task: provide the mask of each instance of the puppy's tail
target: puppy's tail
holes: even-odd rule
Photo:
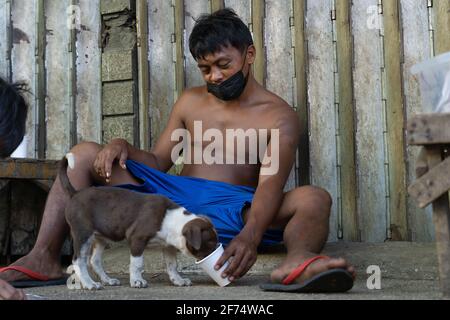
[[[67,173],[67,169],[69,166],[72,170],[74,168],[75,158],[73,154],[69,153],[61,160],[59,170],[59,175],[60,181],[64,190],[71,196],[69,197],[73,197],[73,195],[77,193],[77,192],[73,186],[70,182]]]

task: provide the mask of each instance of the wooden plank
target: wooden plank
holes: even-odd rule
[[[101,33],[100,29],[101,27],[100,4],[99,0],[88,1],[84,0],[78,3],[80,15],[80,25],[77,31],[77,39],[76,50],[77,54],[76,67],[76,114],[77,120],[76,124],[77,132],[77,142],[84,141],[93,141],[101,144],[102,131],[101,96],[101,50],[100,45]]]
[[[4,160],[0,159],[0,179],[38,179],[45,180],[54,179],[56,176],[58,168],[58,161],[50,160],[17,159]]]
[[[137,40],[138,68],[139,68],[138,72],[139,102],[139,114],[140,148],[144,150],[150,150],[150,145],[151,133],[150,133],[149,100],[149,75],[148,52],[148,39],[149,35],[148,24],[148,10],[147,1],[138,0],[136,6],[137,30]]]
[[[439,264],[440,281],[443,292],[445,298],[450,299],[450,214],[449,199],[448,192],[433,203],[433,220],[435,228],[436,238],[437,253]],[[427,153],[428,163],[430,167],[434,167],[440,163],[442,159],[440,148],[427,148]]]
[[[247,26],[251,27],[252,22],[251,11],[251,1],[253,0],[225,0],[225,7],[233,9]]]
[[[411,66],[431,58],[431,48],[432,44],[429,35],[429,21],[427,4],[425,1],[418,3],[413,0],[401,0],[401,6],[403,41],[404,62],[403,65],[403,81],[405,105],[405,115],[407,120],[415,114],[424,112],[420,96],[419,84],[416,78],[411,75]],[[410,241],[426,242],[434,240],[434,227],[432,221],[432,213],[430,207],[425,210],[418,208],[413,198],[408,195],[407,200],[408,223],[411,234]],[[419,151],[418,147],[407,145],[406,154],[407,164],[406,182],[408,186],[416,180],[415,171]]]
[[[185,20],[184,0],[175,0],[175,36],[176,56],[175,60],[176,78],[176,95],[178,99],[185,88],[185,83],[184,60],[184,46],[189,44],[185,44],[184,33]]]
[[[69,22],[67,27],[70,33],[69,38],[68,44],[69,60],[69,70],[68,74],[69,82],[68,88],[69,92],[69,106],[70,136],[70,146],[74,146],[78,143],[77,124],[76,104],[77,98],[77,63],[76,40],[80,22],[79,11],[79,6],[75,5],[76,0],[69,0],[70,6],[66,12],[68,16]]]
[[[310,114],[310,148],[312,184],[328,191],[335,204],[337,197],[337,184],[336,137],[334,75],[334,52],[332,32],[332,24],[330,13],[332,9],[330,1],[325,0],[307,2],[307,18],[306,31],[308,43],[309,71],[308,78],[309,96]],[[337,221],[337,208],[333,205],[330,220],[330,230],[329,241],[336,241],[338,236]]]
[[[47,117],[47,143],[46,158],[59,160],[69,150],[71,145],[70,134],[70,109],[69,86],[69,76],[70,61],[71,57],[67,49],[70,38],[70,31],[67,27],[67,23],[66,19],[61,19],[61,14],[65,14],[69,4],[68,0],[62,1],[46,1],[46,5],[45,9],[47,18],[46,23],[47,33],[46,40],[47,44],[46,49],[46,59],[47,81],[46,85],[47,89],[46,111]]]
[[[266,59],[265,45],[264,40],[265,39],[264,34],[265,5],[266,0],[252,0],[252,27],[251,29],[256,50],[256,57],[253,69],[255,79],[262,85],[265,85]]]
[[[437,55],[450,51],[450,1],[446,0],[435,0],[433,2],[435,13],[435,19],[436,23],[435,30],[435,51]]]
[[[450,176],[445,175],[450,172],[450,158],[447,158],[429,171],[419,179],[414,182],[408,189],[409,194],[417,201],[420,208],[423,208],[427,206],[437,199],[450,190]]]
[[[292,10],[291,1],[287,0],[278,1],[274,0],[266,0],[266,17],[265,21],[266,39],[267,69],[266,88],[284,99],[289,105],[294,106],[294,83],[295,73],[293,61],[292,39],[290,21],[291,14]],[[296,173],[295,162],[284,189],[286,192],[293,189],[297,186],[295,171]]]
[[[358,209],[361,237],[362,242],[382,242],[387,238],[386,195],[385,158],[383,138],[383,107],[382,103],[381,66],[380,31],[375,24],[369,23],[377,20],[376,9],[378,5],[378,0],[363,0],[353,2],[352,13],[354,44],[354,89],[356,120],[357,174],[358,180],[357,186],[358,194]],[[375,16],[368,16],[368,8],[375,8]]]
[[[291,6],[292,2],[288,0],[266,0],[266,20],[265,18],[266,41],[265,45],[267,52],[267,71],[266,88],[283,98],[286,102],[292,106],[294,102],[293,94],[294,90],[293,85],[293,80],[295,76],[294,72],[291,27],[290,26],[290,19],[292,8]]]
[[[196,62],[192,56],[189,50],[189,45],[188,40],[194,26],[195,22],[199,17],[200,15],[210,13],[210,5],[209,0],[186,0],[185,3],[185,22],[186,42],[184,51],[185,59],[185,71],[186,87],[188,88],[200,86],[204,86],[205,82],[198,67]]]
[[[210,7],[211,5],[211,12],[214,12],[218,10],[223,9],[225,5],[224,4],[224,0],[210,0],[211,2]]]
[[[175,101],[176,86],[175,81],[175,66],[174,62],[172,36],[175,32],[174,27],[174,12],[171,3],[167,1],[153,1],[148,3],[149,25],[149,54],[150,78],[150,90],[151,134],[151,145],[153,146],[165,127],[172,107]],[[152,32],[152,30],[158,30],[158,32]]]
[[[405,154],[404,123],[404,107],[401,62],[402,51],[399,3],[399,0],[383,1],[384,19],[384,44],[385,52],[386,92],[387,144],[388,148],[389,170],[389,186],[390,190],[389,194],[390,218],[391,239],[395,241],[408,240],[407,212],[406,199],[407,191],[405,180],[406,173]]]
[[[35,33],[36,37],[35,58],[36,68],[35,84],[36,118],[36,125],[35,129],[37,157],[40,159],[45,159],[46,153],[46,100],[46,89],[45,53],[45,48],[46,32],[45,23],[44,0],[35,0],[36,12],[36,29]]]
[[[339,165],[341,206],[343,239],[347,241],[359,241],[356,190],[357,185],[356,180],[355,145],[355,125],[354,121],[355,115],[353,96],[353,76],[352,72],[353,56],[352,39],[350,19],[350,3],[345,0],[338,0],[336,3],[336,22],[337,44],[337,52],[339,99],[339,149],[341,151],[338,156]]]
[[[308,64],[305,32],[306,0],[298,0],[293,2],[294,18],[294,53],[295,75],[295,82],[294,107],[296,108],[300,123],[300,134],[298,156],[297,155],[298,163],[297,176],[299,185],[310,185],[310,179],[309,147],[308,98],[307,73],[307,62]]]
[[[412,117],[408,122],[407,128],[408,134],[408,143],[412,145],[422,145],[445,144],[450,144],[450,113],[437,114],[433,113],[429,114],[419,114]]]
[[[10,28],[11,2],[8,0],[0,0],[0,77],[9,80],[10,79],[11,65],[10,54],[11,56],[11,37]]]
[[[30,92],[24,95],[29,106],[29,110],[26,125],[27,153],[26,157],[33,158],[37,157],[37,140],[35,128],[38,128],[38,111],[35,98],[37,93],[36,88],[37,81],[36,74],[36,61],[35,57],[36,43],[36,18],[37,14],[36,10],[35,1],[31,6],[29,1],[25,0],[17,0],[12,2],[11,11],[12,29],[13,27],[11,59],[12,69],[12,82],[23,81],[28,85]]]

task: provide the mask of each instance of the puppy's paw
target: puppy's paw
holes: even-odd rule
[[[148,286],[148,284],[146,280],[142,279],[131,279],[130,282],[130,286],[133,288],[147,288]]]
[[[83,288],[87,290],[99,290],[103,289],[103,287],[101,283],[97,282],[91,282],[89,283],[83,284]]]
[[[171,282],[176,286],[191,286],[192,284],[191,280],[189,278],[185,278],[177,277],[179,278],[175,278],[171,279]]]
[[[121,283],[120,282],[118,279],[110,278],[108,279],[104,279],[106,280],[102,281],[102,284],[108,286],[120,286]]]

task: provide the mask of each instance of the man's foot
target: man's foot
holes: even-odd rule
[[[352,275],[354,280],[356,275],[354,267],[349,265],[344,259],[340,258],[331,258],[329,259],[320,259],[315,261],[309,265],[306,269],[293,283],[301,284],[310,279],[314,276],[326,271],[333,269],[345,269]],[[299,257],[289,257],[276,269],[272,272],[271,277],[271,281],[274,283],[282,283],[285,278],[294,270],[300,265],[308,259],[313,257],[316,255],[310,254],[310,255]]]
[[[58,261],[56,261],[47,255],[43,254],[37,254],[31,251],[28,255],[23,257],[12,264],[11,266],[20,266],[28,269],[48,277],[50,279],[60,279],[63,275],[61,267]],[[20,280],[29,280],[30,278],[25,274],[21,272],[11,270],[0,272],[0,279],[10,282]]]

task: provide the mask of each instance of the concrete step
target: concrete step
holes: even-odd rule
[[[384,278],[419,280],[438,280],[438,266],[435,243],[388,242],[377,244],[338,242],[336,243],[328,243],[325,248],[323,254],[333,257],[342,257],[356,268],[358,275],[366,275],[368,267],[373,265],[379,267]],[[105,269],[108,273],[119,274],[129,274],[129,251],[127,246],[121,243],[104,252],[104,263]],[[279,249],[264,253],[259,253],[257,261],[248,274],[253,275],[267,275],[283,261],[285,253]],[[145,251],[145,269],[146,273],[157,275],[165,272],[165,268],[161,249],[150,248]],[[202,270],[196,265],[194,259],[178,254],[179,271],[188,274],[203,274]]]

